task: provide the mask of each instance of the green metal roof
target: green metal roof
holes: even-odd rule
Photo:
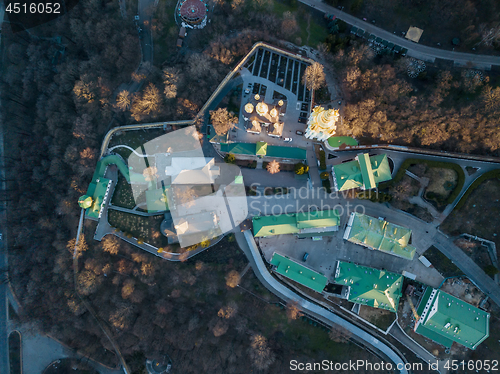
[[[225,152],[229,153],[238,154],[255,155],[256,153],[256,144],[250,143],[221,143],[221,152]]]
[[[399,304],[399,300],[402,295],[403,276],[398,274],[359,265],[348,262],[338,261],[335,276],[335,283],[351,287],[350,288],[348,300],[352,302],[396,312]]]
[[[339,214],[338,210],[326,210],[324,211],[319,211],[304,213],[297,213],[296,215],[297,227],[300,229],[338,226],[340,221]]]
[[[306,159],[306,150],[301,148],[280,146],[273,146],[269,145],[265,142],[259,142],[255,143],[221,143],[221,152],[248,155],[258,155],[270,157],[304,160]]]
[[[256,153],[257,155],[261,155],[265,156],[267,152],[267,143],[262,141],[260,141],[256,143]]]
[[[297,228],[295,215],[291,215],[281,214],[283,215],[265,216],[259,216],[253,217],[252,221],[253,225],[254,237],[263,237],[275,235],[287,234],[291,234],[298,233],[299,229]]]
[[[79,198],[78,202],[81,208],[85,209],[89,208],[92,204],[92,197],[90,196],[84,195]]]
[[[369,157],[367,153],[357,155],[357,160],[336,165],[333,166],[333,174],[337,190],[340,191],[356,188],[373,189],[380,183],[392,179],[389,163],[386,155],[382,154]]]
[[[93,176],[91,183],[89,185],[86,195],[92,197],[92,204],[86,211],[87,216],[94,218],[98,218],[99,213],[107,187],[109,180],[103,177],[107,167],[112,164],[115,164],[126,180],[130,183],[130,177],[129,170],[124,160],[118,155],[108,155],[98,161]]]
[[[87,216],[94,218],[99,218],[99,211],[100,213],[102,203],[103,203],[108,184],[110,180],[102,177],[96,180],[96,184],[93,200],[92,206],[87,209]]]
[[[331,147],[337,148],[344,144],[348,146],[357,146],[358,144],[357,140],[351,137],[345,136],[333,136],[329,138],[328,137],[328,142]]]
[[[415,328],[415,331],[447,347],[451,347],[453,341],[463,345],[470,349],[474,349],[489,336],[489,324],[490,314],[470,304],[440,290],[434,289],[429,287],[424,294],[418,308],[417,312],[420,318]]]
[[[290,159],[304,160],[307,158],[305,149],[295,147],[275,146],[270,146],[270,144],[267,148],[267,157],[277,157],[281,158]]]
[[[323,275],[308,268],[277,253],[274,253],[270,263],[276,267],[276,272],[319,293],[322,292],[327,283],[327,278]]]
[[[368,153],[358,154],[358,159],[365,189],[372,189],[376,187],[374,176],[374,173],[371,166],[369,154]]]
[[[314,234],[318,236],[322,236],[336,230],[339,225],[340,218],[337,210],[327,210],[308,213],[300,213],[264,216],[256,216],[252,218],[254,237],[265,237],[274,235],[291,234]]]
[[[344,235],[344,239],[356,244],[362,245],[410,260],[415,256],[416,248],[409,244],[411,233],[410,229],[393,224],[383,220],[355,212],[352,212]]]

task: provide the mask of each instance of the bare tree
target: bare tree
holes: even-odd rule
[[[298,304],[296,301],[292,301],[286,304],[286,310],[287,318],[290,320],[295,320],[302,316],[302,312],[298,309]]]
[[[118,238],[117,238],[113,235],[107,235],[103,240],[101,243],[102,249],[106,252],[111,253],[109,254],[115,255],[118,253],[120,245]]]
[[[479,45],[483,44],[483,45],[491,47],[496,41],[500,41],[500,25],[490,28],[486,28],[488,27],[484,24],[480,26],[481,39],[482,40],[475,45]]]
[[[125,90],[123,90],[117,95],[116,99],[116,103],[115,106],[119,109],[123,111],[128,110],[130,107],[132,99],[132,96],[129,91]]]
[[[237,312],[238,308],[238,306],[234,301],[230,301],[228,304],[219,310],[218,315],[221,318],[229,319],[235,316]]]
[[[235,126],[238,121],[238,118],[232,114],[228,112],[227,108],[220,108],[214,111],[210,111],[211,122],[215,130],[218,135],[223,135],[227,133],[231,129]]]
[[[325,76],[324,69],[322,65],[316,62],[313,63],[306,68],[305,73],[302,80],[308,89],[312,91],[321,88],[325,83]]]
[[[178,68],[172,67],[167,67],[163,69],[163,74],[164,92],[166,99],[171,99],[176,97],[178,88],[182,79],[182,76]]]
[[[482,94],[482,98],[486,108],[489,110],[499,111],[500,109],[500,87],[492,88],[491,86],[487,85],[483,90]]]
[[[265,337],[259,334],[251,336],[251,346],[248,352],[251,359],[254,365],[260,370],[266,370],[275,360],[275,355],[272,351],[268,345]]]
[[[239,272],[235,271],[236,270],[232,270],[227,274],[226,279],[226,284],[228,287],[235,288],[239,283],[241,279]]]
[[[218,337],[224,335],[227,331],[229,326],[228,325],[226,321],[222,320],[218,320],[215,325],[212,329],[212,331],[215,337]]]
[[[274,161],[269,162],[267,166],[266,167],[267,171],[271,174],[275,174],[280,172],[280,165],[276,160],[272,160]]]
[[[122,292],[121,293],[123,298],[126,299],[134,292],[135,288],[135,282],[133,279],[129,278],[124,281],[124,284],[122,288]]]
[[[142,119],[145,116],[153,115],[158,113],[161,109],[162,105],[162,100],[158,88],[151,82],[144,91],[142,95],[136,97],[132,106],[131,110],[133,118],[138,121]]]
[[[79,239],[78,244],[76,250],[76,256],[78,257],[82,255],[82,253],[88,250],[88,246],[86,242],[85,238],[82,234]],[[70,240],[69,240],[67,244],[67,248],[72,254],[75,250],[75,247],[76,239],[74,238]]]
[[[100,283],[101,278],[97,276],[93,271],[85,270],[78,274],[77,279],[77,285],[78,291],[84,295],[90,295],[96,291]]]
[[[338,343],[344,343],[348,342],[352,334],[351,332],[338,325],[333,325],[331,329],[328,334],[331,340],[332,340]]]
[[[157,179],[158,177],[158,171],[156,167],[155,166],[151,166],[146,168],[143,170],[143,175],[146,181],[153,181]]]
[[[293,14],[289,11],[285,11],[283,14],[283,19],[281,23],[281,30],[284,36],[286,37],[290,37],[298,31],[299,29],[298,23],[294,14]]]

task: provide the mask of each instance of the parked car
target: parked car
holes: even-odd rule
[[[287,138],[289,137],[285,138],[284,137],[284,142],[292,142],[292,138]]]
[[[306,261],[309,255],[310,254],[306,252],[303,256],[302,260],[304,261],[302,262],[306,262]]]
[[[245,91],[245,94],[249,94],[250,92],[250,90],[249,89],[245,89],[244,93]]]
[[[303,131],[297,130],[296,133],[298,135],[302,135],[305,133]]]

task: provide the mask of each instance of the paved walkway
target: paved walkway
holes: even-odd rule
[[[315,154],[314,145],[311,146],[311,147],[307,149],[307,163],[309,167],[309,176],[313,187],[316,188],[321,188],[322,185],[321,180],[319,174],[319,170],[317,162],[317,159]]]
[[[306,180],[295,179],[294,172],[288,171],[282,171],[276,174],[272,175],[265,169],[257,169],[241,168],[241,172],[243,176],[245,185],[249,186],[254,185],[254,186],[263,188],[266,187],[291,187],[300,188],[306,186]]]
[[[437,59],[452,60],[457,66],[467,66],[469,63],[478,68],[490,70],[492,65],[500,66],[500,56],[477,55],[469,53],[465,53],[443,50],[415,43],[409,40],[382,29],[370,23],[365,22],[334,7],[323,3],[319,0],[298,0],[301,2],[325,13],[329,13],[333,14],[338,18],[352,25],[362,29],[383,39],[408,49],[407,55],[413,57],[429,62],[433,62]]]
[[[447,257],[451,259],[454,264],[467,275],[470,280],[482,291],[488,295],[492,301],[499,305],[500,305],[500,288],[496,282],[490,277],[468,256],[458,247],[445,234],[438,232],[433,236],[434,246],[437,248]]]
[[[71,358],[80,359],[96,370],[101,374],[119,374],[124,372],[121,368],[114,369],[101,364],[80,354],[75,350],[63,344],[57,340],[49,336],[40,333],[30,324],[19,325],[13,324],[9,326],[11,331],[18,331],[21,333],[22,349],[22,359],[23,373],[28,374],[40,374],[51,363],[59,359],[66,358]]]

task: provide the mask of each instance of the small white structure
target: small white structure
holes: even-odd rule
[[[313,110],[309,118],[308,122],[308,126],[306,130],[305,137],[308,139],[315,139],[319,141],[325,141],[336,133],[336,124],[339,118],[339,111],[334,109],[325,110],[322,106],[316,106]]]
[[[430,261],[424,256],[423,255],[418,258],[420,262],[424,264],[427,267],[431,267],[432,265]]]

